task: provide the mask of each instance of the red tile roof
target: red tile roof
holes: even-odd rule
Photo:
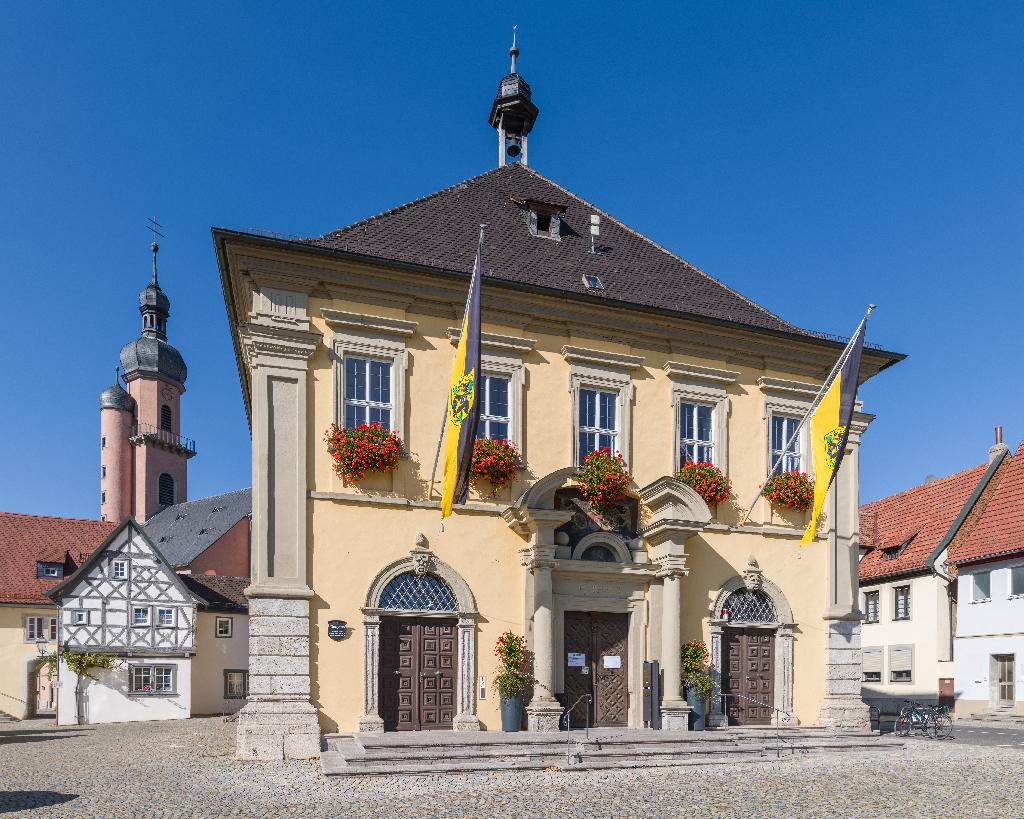
[[[1006,467],[997,487],[974,528],[962,543],[954,543],[950,550],[949,561],[958,564],[1016,552],[1024,552],[1024,442],[1022,442]]]
[[[70,574],[80,561],[79,555],[86,558],[116,529],[116,524],[104,521],[75,519],[0,512],[0,603],[22,603],[54,605],[44,594],[59,582],[58,578],[37,578],[37,561],[60,563],[65,564],[65,573]]]
[[[860,510],[860,526],[863,536],[862,545],[873,547],[860,561],[860,582],[925,569],[927,560],[943,540],[988,469],[987,463],[962,472],[936,480],[862,506]],[[894,559],[886,559],[884,551],[905,545]]]

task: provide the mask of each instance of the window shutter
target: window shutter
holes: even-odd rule
[[[863,671],[866,673],[881,673],[882,669],[882,653],[880,648],[868,648],[863,650]]]
[[[912,657],[913,649],[909,646],[892,646],[890,649],[890,670],[893,672],[899,672],[904,671],[908,672],[912,670]]]

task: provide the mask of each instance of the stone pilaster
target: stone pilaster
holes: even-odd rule
[[[453,731],[479,731],[481,727],[480,721],[476,714],[476,686],[475,641],[476,618],[472,616],[460,616],[457,628],[458,637],[459,675],[457,681],[457,712],[453,720]]]
[[[252,543],[252,583],[245,593],[249,599],[250,677],[248,702],[238,715],[237,752],[240,759],[271,761],[310,758],[320,754],[320,733],[316,711],[310,700],[309,599],[314,595],[307,584],[307,493],[306,420],[308,359],[321,337],[309,331],[306,294],[262,286],[254,290],[250,324],[240,329],[240,340],[250,377],[251,398],[253,491]]]
[[[712,622],[710,626],[710,652],[711,672],[714,685],[707,721],[708,726],[714,728],[727,726],[728,720],[723,707],[723,699],[721,695],[722,675],[722,646],[723,626],[719,623]]]
[[[535,682],[533,695],[527,710],[527,723],[529,731],[558,731],[562,707],[554,695],[554,615],[552,575],[554,544],[550,546],[535,546],[529,563],[534,577],[534,607],[533,618],[534,656],[534,670]]]
[[[860,437],[872,419],[870,415],[855,413],[843,462],[826,501],[825,509],[830,511],[828,539],[829,556],[828,573],[828,602],[824,618],[826,622],[825,671],[826,691],[819,715],[819,725],[837,729],[865,729],[870,727],[869,709],[861,697],[861,684],[863,660],[860,638],[860,624],[863,617],[858,608],[859,487],[859,453]]]
[[[359,721],[359,731],[369,733],[384,733],[384,723],[379,714],[379,638],[381,618],[377,615],[366,615],[364,621],[364,712]]]

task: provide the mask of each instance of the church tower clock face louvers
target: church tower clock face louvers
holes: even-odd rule
[[[181,434],[180,399],[185,390],[187,369],[181,353],[167,341],[167,325],[170,312],[170,300],[159,284],[157,273],[157,242],[151,245],[153,256],[151,280],[139,295],[142,324],[140,337],[122,347],[120,354],[120,368],[114,384],[103,391],[100,397],[101,434],[101,518],[118,522],[131,515],[142,523],[165,507],[187,501],[187,461],[196,454],[195,442]]]

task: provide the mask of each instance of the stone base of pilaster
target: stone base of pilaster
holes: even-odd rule
[[[863,664],[860,629],[860,619],[836,619],[826,621],[827,627],[826,661],[825,666],[826,689],[819,716],[818,725],[839,730],[862,730],[870,728],[869,708],[863,701],[861,695]]]
[[[454,717],[453,722],[453,731],[481,731],[481,724],[478,718],[472,714],[459,714]]]
[[[237,730],[237,757],[242,760],[257,761],[282,761],[286,759],[307,759],[317,757],[321,749],[321,736],[315,708],[310,702],[292,701],[251,701],[239,712]]]
[[[662,730],[673,731],[689,731],[689,718],[692,708],[683,700],[664,700],[661,706],[662,726]]]
[[[320,751],[320,729],[315,708],[310,701],[309,653],[309,600],[301,598],[251,596],[249,602],[249,701],[239,713],[237,729],[237,757],[244,760],[275,761],[316,757]]]
[[[360,733],[380,734],[384,734],[384,721],[379,715],[373,714],[361,716],[358,723],[358,729]]]
[[[560,728],[560,720],[563,710],[560,704],[555,700],[535,700],[526,708],[527,716],[527,726],[529,732],[558,732]]]
[[[706,725],[710,728],[719,728],[728,726],[728,718],[726,714],[719,711],[715,713],[709,713],[706,718]]]

